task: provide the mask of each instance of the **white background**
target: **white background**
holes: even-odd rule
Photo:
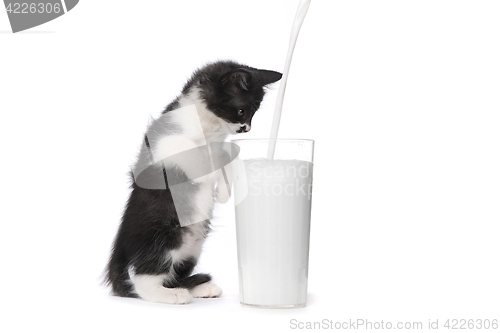
[[[496,1],[352,1],[313,0],[299,38],[288,83],[280,137],[316,139],[308,307],[294,310],[258,310],[239,306],[233,206],[228,205],[217,210],[215,231],[209,238],[198,270],[211,273],[224,292],[222,299],[196,300],[185,306],[164,305],[110,296],[100,280],[128,193],[128,171],[136,155],[149,117],[156,117],[177,94],[194,69],[215,59],[233,59],[261,69],[283,70],[290,28],[298,1],[95,1],[85,0],[64,16],[23,33],[11,34],[6,12],[0,9],[0,109],[1,197],[0,220],[2,325],[11,331],[89,332],[114,331],[131,332],[211,329],[218,331],[290,331],[290,319],[305,321],[366,319],[375,322],[422,321],[425,329],[429,319],[438,320],[441,328],[446,319],[500,319],[499,225],[500,221],[500,3]],[[278,85],[273,86],[245,138],[268,137]]]

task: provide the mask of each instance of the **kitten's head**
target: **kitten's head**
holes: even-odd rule
[[[255,113],[259,108],[264,96],[266,85],[273,83],[281,79],[282,74],[274,71],[266,70],[261,70],[228,61],[214,63],[203,68],[199,71],[197,76],[200,89],[200,96],[204,101],[208,109],[221,119],[225,121],[229,134],[235,134],[249,131],[251,127],[251,122]]]

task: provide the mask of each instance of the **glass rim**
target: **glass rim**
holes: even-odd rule
[[[232,139],[231,142],[246,142],[244,141],[251,142],[268,142],[272,140],[276,140],[278,142],[309,142],[314,144],[315,140],[311,139],[305,139],[285,138],[280,138],[276,139],[268,138],[256,138],[254,139]]]

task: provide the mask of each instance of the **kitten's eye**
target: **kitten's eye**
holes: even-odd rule
[[[244,110],[240,109],[238,111],[238,116],[243,116],[244,114]]]

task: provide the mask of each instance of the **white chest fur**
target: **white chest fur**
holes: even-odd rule
[[[204,222],[195,223],[185,227],[184,232],[182,236],[182,244],[180,248],[175,250],[169,251],[167,254],[168,258],[171,258],[173,264],[179,262],[188,258],[192,257],[197,260],[200,255],[203,243],[204,243],[207,231],[207,228]]]
[[[191,140],[205,144],[208,142],[223,142],[229,133],[229,128],[227,122],[226,122],[208,110],[205,104],[200,98],[200,92],[198,88],[193,88],[187,96],[182,96],[179,100],[179,104],[181,108],[190,106],[194,106],[197,112],[186,114],[185,118],[173,119],[183,130],[183,134],[190,138]],[[202,132],[200,134],[200,128]]]
[[[214,186],[222,176],[219,170],[200,176],[200,165],[192,160],[187,160],[182,153],[197,147],[205,146],[211,142],[223,142],[229,133],[227,123],[208,110],[203,102],[199,97],[199,89],[193,88],[191,92],[179,99],[179,108],[163,115],[165,122],[177,130],[172,133],[166,133],[152,144],[153,159],[155,163],[162,161],[167,168],[173,167],[180,168],[197,187],[197,191],[189,197],[190,202],[186,202],[185,190],[183,186],[190,186],[183,184],[173,187],[169,185],[177,212],[188,212],[184,214],[178,214],[181,226],[191,225],[211,218],[214,202]],[[182,209],[189,206],[189,211]],[[184,206],[179,209],[178,204]],[[185,238],[190,241],[189,235]],[[210,157],[211,163],[213,167],[213,162]]]

